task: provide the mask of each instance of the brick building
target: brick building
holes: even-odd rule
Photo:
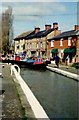
[[[40,32],[40,28],[38,27],[36,27],[34,31],[28,32],[27,31],[24,35],[24,33],[19,36],[18,37],[14,39],[15,43],[15,52],[21,52],[26,51],[28,57],[30,57],[34,55],[35,56],[40,56],[44,58],[47,58],[48,56],[48,50],[49,52],[48,47],[48,39],[53,37],[59,34],[60,34],[60,30],[58,30],[58,23],[53,23],[53,27],[50,26],[52,25],[45,25],[45,29],[41,31]],[[18,46],[18,50],[17,48]]]
[[[68,63],[78,62],[79,47],[78,42],[79,44],[79,25],[75,25],[74,28],[74,30],[70,30],[70,31],[63,32],[59,35],[52,38],[48,40],[50,44],[49,45],[49,51],[51,51],[51,56],[54,57],[58,52],[59,54],[59,55],[63,62],[66,62],[66,58],[68,58]]]
[[[25,32],[18,36],[14,39],[14,49],[15,53],[21,53],[26,50],[25,47],[25,40],[26,36],[34,34],[34,31],[27,31],[29,32]]]

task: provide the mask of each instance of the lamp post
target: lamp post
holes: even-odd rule
[[[41,46],[41,41],[39,37],[38,44],[38,49],[39,53],[38,51],[38,55],[40,58],[40,54]]]
[[[79,64],[79,34],[78,32],[77,41],[77,45],[76,56],[77,58],[76,57],[76,62],[78,62]],[[77,3],[77,22],[79,26],[79,0]]]
[[[45,60],[48,56],[48,41],[46,36],[45,45]]]
[[[76,53],[76,62],[79,62],[79,35],[77,38],[77,43],[76,48],[77,46]]]

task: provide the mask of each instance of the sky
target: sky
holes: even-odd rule
[[[79,5],[77,1],[78,0],[65,0],[63,3],[62,0],[50,0],[46,1],[44,0],[40,0],[40,2],[35,0],[26,0],[28,1],[22,0],[16,0],[16,3],[15,0],[13,2],[10,0],[2,0],[4,1],[0,2],[0,15],[2,11],[5,11],[8,6],[11,6],[12,8],[14,18],[13,21],[14,38],[23,33],[24,32],[26,32],[30,30],[34,30],[35,27],[40,27],[41,30],[44,30],[45,28],[45,24],[50,24],[53,28],[53,23],[56,22],[58,23],[59,29],[60,31],[61,29],[61,32],[70,30],[74,29],[74,25],[78,24],[78,8],[77,6]]]

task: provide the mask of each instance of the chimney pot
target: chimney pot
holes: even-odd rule
[[[74,28],[75,32],[77,30],[79,30],[79,25],[75,25]]]
[[[53,24],[53,29],[58,29],[58,23],[56,22],[54,23]]]
[[[35,33],[37,33],[41,30],[40,29],[39,27],[35,27]]]
[[[45,28],[46,32],[47,30],[51,29],[51,25],[47,24],[46,23]]]

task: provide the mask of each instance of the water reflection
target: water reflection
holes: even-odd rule
[[[73,119],[77,118],[78,110],[78,82],[74,81],[73,79],[67,78],[58,74],[57,74],[53,72],[47,71],[49,70],[43,71],[39,71],[28,69],[21,69],[21,74],[24,79],[27,83],[28,85],[31,89],[36,97],[40,102],[43,107],[50,118],[75,118]]]

